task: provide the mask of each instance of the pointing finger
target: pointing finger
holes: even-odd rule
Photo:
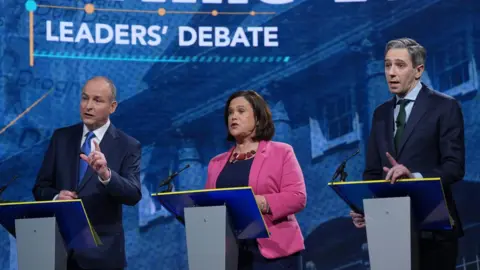
[[[392,166],[396,166],[398,164],[396,160],[392,157],[390,153],[387,152],[386,154],[387,158],[391,164]]]
[[[89,158],[84,154],[80,154],[80,158],[86,162],[89,163]]]
[[[100,147],[96,140],[93,140],[95,147],[95,151],[101,152]]]

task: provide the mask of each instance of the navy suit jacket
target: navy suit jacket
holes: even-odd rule
[[[107,130],[100,144],[100,149],[105,156],[111,172],[111,180],[106,186],[100,182],[96,173],[89,166],[80,185],[77,184],[79,165],[80,146],[83,129],[83,123],[59,129],[54,132],[47,150],[33,189],[34,198],[40,201],[51,200],[62,190],[76,191],[83,203],[92,225],[100,237],[103,245],[95,248],[71,251],[70,255],[83,268],[89,269],[94,268],[98,269],[121,268],[126,267],[125,243],[122,219],[122,204],[134,206],[141,198],[140,170],[141,152],[141,146],[139,142],[117,129],[111,124]]]
[[[385,165],[388,168],[392,167],[386,156],[387,151],[400,163],[404,165],[412,172],[421,173],[425,178],[440,177],[442,182],[449,210],[454,222],[453,235],[458,237],[464,234],[452,194],[451,185],[463,179],[465,170],[464,121],[460,104],[454,99],[441,93],[434,91],[423,85],[418,95],[406,124],[397,154],[394,147],[394,110],[396,99],[395,97],[376,108],[373,118],[371,133],[369,139],[366,160],[366,168],[362,177],[366,180],[378,180],[385,179],[386,175],[382,169]]]

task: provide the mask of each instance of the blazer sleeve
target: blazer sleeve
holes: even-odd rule
[[[449,109],[445,111],[440,122],[439,129],[439,139],[440,165],[435,168],[431,171],[420,173],[427,178],[440,176],[443,184],[452,184],[463,179],[465,172],[465,156],[464,133],[464,122],[463,115],[460,104],[455,100],[452,99],[450,103]]]
[[[297,159],[291,146],[289,146],[284,156],[282,167],[282,173],[280,181],[280,193],[265,194],[264,196],[270,208],[270,215],[273,221],[278,220],[299,212],[305,208],[306,204],[306,190],[303,173]]]
[[[56,183],[55,175],[56,175],[55,169],[56,161],[56,142],[58,139],[58,133],[59,132],[55,131],[51,138],[41,166],[36,178],[36,181],[33,187],[32,192],[35,200],[40,201],[52,200],[60,191],[54,188]]]
[[[105,187],[111,196],[115,198],[119,203],[132,206],[136,205],[142,199],[140,175],[141,155],[141,144],[137,142],[131,144],[124,160],[123,161],[119,172],[111,171],[111,180]]]
[[[366,157],[366,166],[363,175],[363,180],[379,180],[383,178],[382,162],[378,148],[377,141],[378,143],[375,125],[376,121],[377,111],[376,109],[373,118],[372,125],[368,142]]]

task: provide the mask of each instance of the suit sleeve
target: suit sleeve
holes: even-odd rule
[[[56,148],[57,132],[54,132],[48,146],[46,153],[45,153],[41,167],[37,175],[36,181],[32,190],[33,195],[36,201],[41,201],[52,200],[60,191],[54,188],[56,183],[55,174],[55,169],[56,157],[55,159]]]
[[[373,117],[372,125],[368,142],[366,157],[366,166],[363,175],[363,180],[381,180],[383,177],[383,173],[381,159],[377,143],[375,123],[376,121],[377,110],[376,110]]]
[[[270,208],[270,215],[273,221],[278,220],[299,212],[306,207],[306,190],[303,173],[292,148],[289,146],[282,165],[282,176],[280,180],[280,193],[265,194],[264,196]]]
[[[464,133],[464,122],[463,115],[460,104],[456,100],[452,100],[448,110],[446,110],[440,122],[439,129],[439,139],[440,165],[433,170],[428,172],[420,172],[425,177],[441,177],[443,184],[449,185],[454,183],[463,179],[465,172],[465,156]]]
[[[131,145],[129,152],[122,163],[119,173],[111,169],[111,180],[105,187],[111,196],[115,198],[119,203],[132,206],[136,205],[142,199],[140,176],[141,154],[141,144],[137,142]]]

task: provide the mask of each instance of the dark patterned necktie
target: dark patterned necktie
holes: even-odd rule
[[[395,148],[396,152],[398,152],[401,140],[404,130],[406,122],[406,111],[405,109],[406,105],[412,100],[407,100],[403,99],[405,100],[400,100],[396,103],[400,105],[400,108],[396,121],[395,121],[397,129],[395,135],[394,140]]]

